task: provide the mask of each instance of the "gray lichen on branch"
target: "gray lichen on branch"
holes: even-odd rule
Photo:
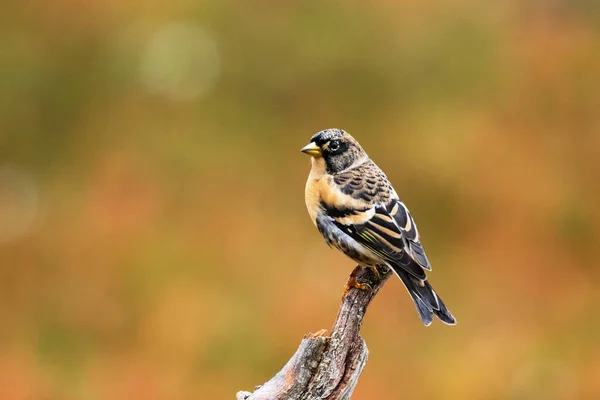
[[[361,269],[356,277],[359,282],[368,284],[366,291],[353,288],[344,296],[330,336],[324,336],[322,331],[308,335],[302,341],[297,351],[284,367],[270,380],[253,392],[238,392],[236,398],[240,400],[346,400],[350,398],[368,358],[367,346],[359,334],[367,307],[391,274],[387,267],[378,267],[379,279],[368,269]]]

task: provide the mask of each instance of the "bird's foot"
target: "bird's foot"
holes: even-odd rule
[[[378,270],[377,267],[378,266],[371,266],[367,267],[369,268],[371,272],[377,280],[379,280],[381,279],[381,275]]]
[[[362,268],[359,264],[352,272],[345,286],[342,298],[346,297],[347,294],[350,289],[351,288],[355,288],[361,290],[370,290],[371,288],[372,287],[368,284],[364,283],[359,283],[356,278],[356,277],[361,270]]]
[[[370,290],[371,286],[370,285],[357,282],[356,278],[355,277],[351,277],[346,284],[342,297],[345,297],[348,292],[351,288],[355,288],[361,290]]]

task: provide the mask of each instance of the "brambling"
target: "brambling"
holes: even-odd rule
[[[434,314],[444,323],[453,325],[457,322],[428,281],[425,271],[430,271],[431,267],[421,243],[417,227],[408,209],[400,199],[384,173],[369,157],[356,140],[347,132],[337,129],[328,129],[315,134],[301,151],[311,156],[312,167],[305,187],[305,198],[308,211],[312,220],[329,245],[336,248],[358,263],[358,267],[369,267],[377,277],[377,266],[386,265],[402,280],[414,302],[421,319],[426,326],[431,324]],[[366,290],[367,285],[355,282],[356,271],[351,275],[348,286]]]

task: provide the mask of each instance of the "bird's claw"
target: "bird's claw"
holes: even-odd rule
[[[361,290],[371,290],[372,288],[369,284],[365,283],[360,283],[357,281],[355,276],[350,276],[345,286],[342,298],[346,297],[346,296],[348,292],[351,288],[355,288]]]

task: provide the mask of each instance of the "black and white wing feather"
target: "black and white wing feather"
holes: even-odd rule
[[[392,268],[405,284],[423,321],[427,326],[431,323],[434,313],[447,324],[455,324],[455,320],[435,291],[427,281],[426,270],[430,271],[431,267],[419,238],[418,230],[413,218],[405,205],[398,197],[385,175],[373,162],[369,161],[361,166],[337,175],[333,178],[334,190],[340,194],[334,197],[336,202],[323,201],[320,205],[338,229],[359,243]]]
[[[422,247],[416,225],[408,209],[399,199],[384,173],[374,163],[370,161],[361,166],[334,177],[334,183],[341,194],[334,204],[321,203],[326,213],[334,219],[336,225],[344,232],[385,261],[402,268],[418,279],[426,279],[425,270],[431,270],[431,266]],[[355,204],[358,200],[362,208],[350,207],[350,202]],[[347,196],[349,200],[343,200]]]

